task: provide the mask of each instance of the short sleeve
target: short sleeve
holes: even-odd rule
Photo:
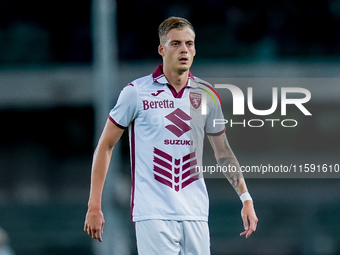
[[[215,99],[210,96],[207,96],[208,100],[207,99],[208,107],[208,112],[205,125],[205,131],[207,135],[219,135],[225,132],[225,126],[224,121],[220,120],[224,120],[224,116],[220,102],[217,98]]]
[[[128,127],[131,122],[137,117],[138,113],[138,108],[137,91],[134,85],[130,84],[125,87],[124,87],[119,96],[116,104],[114,108],[110,111],[109,115],[109,119],[116,125],[121,128],[125,128]]]

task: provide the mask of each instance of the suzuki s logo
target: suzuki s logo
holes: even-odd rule
[[[179,137],[190,130],[191,130],[191,127],[183,121],[190,121],[191,119],[191,117],[185,113],[185,112],[178,108],[176,110],[164,117],[171,121],[174,125],[167,125],[166,128],[173,133],[178,137]]]

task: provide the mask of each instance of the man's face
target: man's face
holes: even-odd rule
[[[195,37],[194,32],[188,27],[181,29],[173,29],[169,31],[164,40],[164,43],[161,44],[158,49],[159,53],[163,58],[164,65],[176,72],[182,73],[186,71],[191,67],[194,57],[196,53],[194,41]]]

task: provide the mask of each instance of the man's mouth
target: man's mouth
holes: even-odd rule
[[[188,62],[188,58],[186,57],[183,57],[179,58],[180,63],[184,63],[184,64]]]

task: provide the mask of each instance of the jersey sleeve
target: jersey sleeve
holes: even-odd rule
[[[109,119],[116,125],[121,128],[125,128],[128,127],[131,122],[137,117],[138,113],[138,108],[137,91],[133,84],[130,84],[125,87],[124,87],[119,96],[116,104],[109,114]]]
[[[205,125],[205,131],[207,135],[219,135],[225,132],[224,116],[219,98],[216,91],[215,92],[213,92],[217,94],[213,94],[207,95],[207,98],[208,112]]]

